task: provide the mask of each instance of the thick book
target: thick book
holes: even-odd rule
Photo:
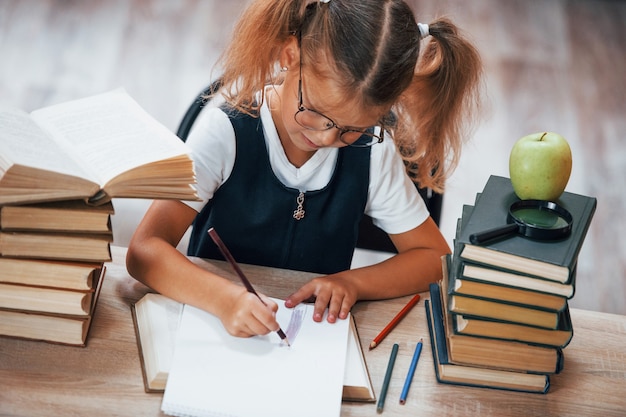
[[[68,234],[25,232],[0,232],[0,256],[5,257],[58,260],[85,262],[107,262],[111,260],[110,244],[112,240],[112,235],[92,234]]]
[[[543,306],[557,310],[560,305],[565,301],[562,299],[571,299],[574,295],[576,287],[572,284],[562,284],[557,282],[530,277],[522,274],[486,267],[482,265],[469,262],[461,262],[456,277],[460,277],[466,282],[470,281],[476,283],[476,287],[484,285],[498,286],[498,292],[507,292],[507,289],[520,289],[524,291],[517,297],[511,295],[511,299],[517,299],[524,304],[533,304]],[[573,274],[577,273],[575,268]],[[574,275],[572,280],[576,280]],[[538,293],[543,295],[538,297]]]
[[[111,202],[97,206],[90,205],[82,200],[65,201],[42,203],[0,207],[0,229],[4,231],[29,231],[71,233],[97,233],[112,234],[111,215],[115,213]]]
[[[148,293],[136,303],[131,305],[131,311],[135,328],[144,384],[146,392],[164,392],[173,356],[175,338],[182,309],[182,304],[162,295],[154,293]],[[369,373],[360,342],[355,322],[351,316],[342,397],[343,401],[351,401],[374,402],[376,398],[371,382]]]
[[[67,261],[55,261],[31,259],[8,258],[0,257],[0,283],[9,283],[52,288],[59,288],[70,289],[80,291],[87,291],[95,287],[94,283],[96,282],[103,264],[101,263],[91,263]]]
[[[0,283],[0,308],[46,313],[72,315],[85,317],[90,314],[92,298],[93,300],[94,290],[80,291],[62,289],[38,287],[25,285]]]
[[[505,269],[562,283],[569,283],[576,264],[577,258],[594,215],[597,203],[597,198],[566,192],[555,202],[570,212],[573,218],[571,233],[566,238],[554,241],[540,241],[517,235],[480,244],[471,244],[470,235],[507,224],[507,217],[511,204],[520,200],[515,194],[509,178],[492,175],[489,179],[477,200],[469,218],[463,226],[457,241],[461,244],[460,257],[467,260],[486,265]]]
[[[430,285],[430,303],[434,316],[443,318],[443,323],[450,362],[462,365],[483,367],[533,373],[552,374],[558,373],[563,369],[564,359],[562,348],[543,346],[520,342],[474,337],[454,333],[451,317],[447,310],[445,293],[443,295],[439,284],[434,283]]]
[[[453,364],[448,357],[448,351],[442,317],[434,315],[431,306],[431,300],[425,300],[426,317],[430,336],[435,374],[438,382],[449,384],[483,388],[487,388],[534,393],[548,393],[550,385],[550,376],[545,374],[534,374],[472,366]]]
[[[569,306],[559,313],[559,321],[556,329],[549,329],[508,322],[500,321],[491,319],[460,314],[452,314],[452,320],[453,330],[456,334],[460,334],[497,339],[518,341],[537,344],[564,348],[570,343],[574,333],[569,310]]]
[[[0,309],[0,336],[38,341],[42,341],[51,343],[83,347],[87,345],[89,333],[106,272],[106,267],[102,267],[91,303],[89,315],[85,317],[70,315],[53,314],[5,309]]]
[[[548,329],[555,329],[558,327],[560,315],[558,312],[520,306],[499,301],[467,296],[453,293],[448,295],[449,299],[449,311],[454,314],[461,314],[463,315],[532,326]]]
[[[312,321],[313,305],[301,304],[292,309],[285,308],[283,300],[275,300],[279,306],[276,317],[286,331],[290,345],[283,342],[274,331],[267,335],[244,338],[231,336],[216,316],[188,305],[184,305],[176,336],[173,359],[160,409],[166,414],[180,416],[228,415],[232,417],[254,417],[258,416],[291,417],[331,417],[340,415],[350,326],[348,319],[330,323],[325,319],[320,322]]]
[[[192,160],[184,143],[173,133],[143,110],[122,88],[110,92],[46,107],[29,113],[16,109],[0,109],[0,205],[74,199],[87,200],[94,204],[104,203],[114,197],[157,198],[169,198],[185,200],[196,200],[195,179]]]
[[[466,279],[465,271],[472,275],[474,266],[463,263],[458,258],[453,261],[451,255],[446,255],[443,260],[445,264],[445,270],[449,278],[448,293],[452,295],[456,295],[481,299],[519,306],[529,308],[536,308],[556,312],[563,310],[567,304],[567,298],[552,294],[540,292],[521,287],[503,285],[497,283],[472,279]],[[488,276],[488,272],[484,275]],[[553,283],[557,285],[563,284]]]

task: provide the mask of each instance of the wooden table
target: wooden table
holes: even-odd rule
[[[440,384],[436,382],[423,302],[421,301],[374,351],[364,350],[376,394],[380,391],[392,343],[399,343],[400,348],[386,402],[383,415],[476,416],[626,416],[626,316],[571,309],[575,332],[573,340],[565,350],[565,370],[552,378],[548,395],[520,393]],[[124,265],[125,248],[113,247],[113,261],[109,266],[86,349],[0,337],[0,415],[31,416],[159,416],[162,394],[145,394],[130,310],[130,306],[149,290],[129,276]],[[353,309],[363,346],[367,347],[372,339],[404,305],[410,296],[386,301],[358,303]],[[304,273],[243,265],[244,270],[260,290],[267,294],[283,298],[312,275]],[[398,400],[416,341],[424,337],[424,347],[406,405],[399,405]],[[376,405],[371,403],[343,403],[342,416],[376,416]],[[220,262],[193,259],[207,269],[217,270],[236,281],[228,265]]]

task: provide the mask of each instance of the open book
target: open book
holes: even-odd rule
[[[89,200],[94,204],[107,201],[114,197],[197,199],[192,161],[183,142],[146,112],[122,88],[113,91],[36,110],[29,114],[17,109],[0,109],[0,205],[45,201],[78,199]]]
[[[166,384],[172,361],[176,334],[182,310],[183,305],[160,294],[149,293],[132,306],[132,312],[136,330],[145,388],[147,392],[163,392]],[[364,401],[371,402],[375,401],[375,396],[354,321],[351,316],[346,359],[346,363],[343,381],[343,389],[342,400],[347,401]]]

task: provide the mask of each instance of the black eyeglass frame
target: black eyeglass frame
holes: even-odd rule
[[[380,127],[381,131],[380,135],[373,134],[373,126],[364,130],[359,130],[340,127],[332,119],[318,111],[308,108],[303,105],[302,90],[302,53],[300,50],[299,76],[298,85],[298,109],[294,115],[294,119],[299,125],[308,130],[315,131],[326,131],[336,127],[340,131],[339,140],[346,145],[356,147],[369,147],[383,142],[385,129],[384,123],[380,122]],[[332,124],[323,129],[317,129],[302,124],[298,119],[298,114],[307,111],[317,114],[327,120]],[[359,133],[360,137],[356,140],[352,142],[348,142],[343,139],[344,133]],[[363,142],[361,139],[364,134],[372,138],[371,142]],[[300,49],[301,47],[301,40],[299,39]],[[372,132],[369,132],[370,128]]]

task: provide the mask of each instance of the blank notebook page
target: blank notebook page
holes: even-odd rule
[[[241,338],[230,336],[216,317],[196,308],[185,305],[176,339],[173,361],[162,403],[162,412],[174,416],[293,417],[326,417],[339,416],[340,412],[349,328],[349,320],[339,320],[333,324],[326,322],[317,323],[312,320],[313,305],[300,306],[304,311],[301,328],[293,340],[291,347],[287,347],[274,332],[264,336]],[[282,300],[275,300],[279,306],[277,320],[285,331],[289,326],[293,310],[285,308]]]

